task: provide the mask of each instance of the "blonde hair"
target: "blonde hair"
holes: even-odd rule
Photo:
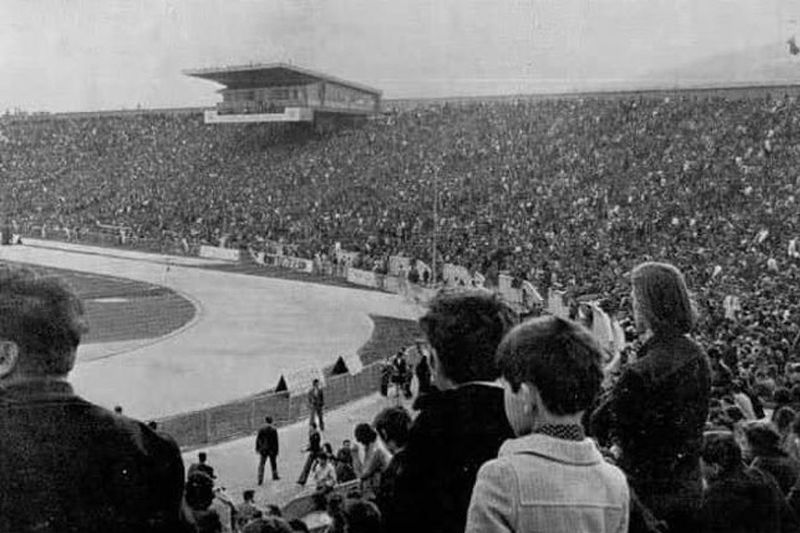
[[[690,332],[694,326],[696,319],[696,313],[688,291],[684,277],[676,267],[670,264],[655,262],[646,262],[635,267],[632,272],[631,277],[636,305],[635,312],[643,319],[647,327],[655,333],[675,333],[684,334]]]

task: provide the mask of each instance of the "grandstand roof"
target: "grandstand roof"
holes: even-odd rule
[[[213,81],[224,85],[230,88],[249,88],[309,84],[321,81],[327,81],[352,88],[361,91],[381,95],[380,90],[325,74],[283,63],[272,63],[268,64],[254,64],[246,65],[184,70],[184,74]]]

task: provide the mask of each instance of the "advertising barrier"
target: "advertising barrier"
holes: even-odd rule
[[[304,259],[295,257],[280,255],[267,255],[271,264],[281,267],[313,274],[314,268],[314,264],[313,260]]]
[[[200,248],[199,256],[204,258],[221,260],[234,262],[238,262],[240,259],[240,250],[236,249],[218,247],[214,246],[202,245]]]
[[[347,274],[346,278],[348,282],[362,286],[374,288],[380,288],[382,284],[381,276],[373,272],[352,268],[347,269]]]
[[[388,263],[388,273],[393,276],[405,276],[410,269],[412,263],[412,259],[407,257],[401,256],[390,256]]]

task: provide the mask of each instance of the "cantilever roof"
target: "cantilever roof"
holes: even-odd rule
[[[292,65],[281,63],[272,63],[268,64],[260,64],[184,70],[183,74],[213,81],[234,89],[308,84],[320,81],[328,81],[361,91],[380,95],[381,91],[377,89]]]

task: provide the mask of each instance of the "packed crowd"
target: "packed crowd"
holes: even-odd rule
[[[291,253],[311,259],[330,254],[332,244],[362,253],[357,266],[382,271],[391,253],[419,258],[430,264],[434,198],[438,199],[436,258],[483,272],[490,283],[502,269],[535,283],[543,295],[553,285],[575,294],[604,294],[611,308],[627,309],[624,275],[637,260],[668,258],[685,271],[702,310],[701,341],[708,348],[719,342],[750,361],[753,373],[779,380],[780,369],[795,355],[800,341],[797,249],[789,256],[790,243],[800,236],[800,178],[794,168],[800,146],[797,99],[637,98],[502,102],[430,106],[388,113],[362,128],[319,137],[299,127],[203,125],[200,114],[147,114],[119,117],[6,120],[1,124],[0,183],[4,189],[2,213],[20,227],[66,228],[73,237],[102,225],[127,228],[130,240],[152,239],[194,246],[200,243],[257,246],[265,240],[292,243]],[[722,301],[729,296],[741,303],[735,321],[726,320]]]
[[[748,382],[748,363],[722,354],[709,358],[693,336],[698,317],[682,273],[669,263],[648,262],[637,265],[630,274],[631,298],[638,348],[621,362],[609,363],[599,341],[577,321],[552,315],[521,319],[499,295],[480,289],[440,291],[419,323],[429,346],[415,372],[419,381],[413,416],[401,406],[390,407],[354,428],[355,445],[347,439],[336,453],[317,428],[325,428],[324,387],[316,379],[307,395],[309,417],[308,456],[297,484],[313,483],[313,507],[289,521],[282,517],[285,509],[254,502],[254,491],[246,490],[239,504],[215,485],[216,473],[202,451],[186,471],[176,443],[153,424],[146,424],[89,403],[75,394],[67,380],[86,324],[81,301],[59,280],[19,267],[0,267],[0,477],[4,486],[0,507],[0,531],[89,532],[184,532],[188,533],[324,531],[328,533],[420,533],[603,532],[800,532],[800,421],[794,389],[756,390]],[[255,441],[260,486],[269,460],[273,480],[278,480],[279,433],[268,416]],[[400,352],[390,362],[395,387],[406,394],[409,368]],[[798,368],[789,368],[788,381],[797,381]]]

